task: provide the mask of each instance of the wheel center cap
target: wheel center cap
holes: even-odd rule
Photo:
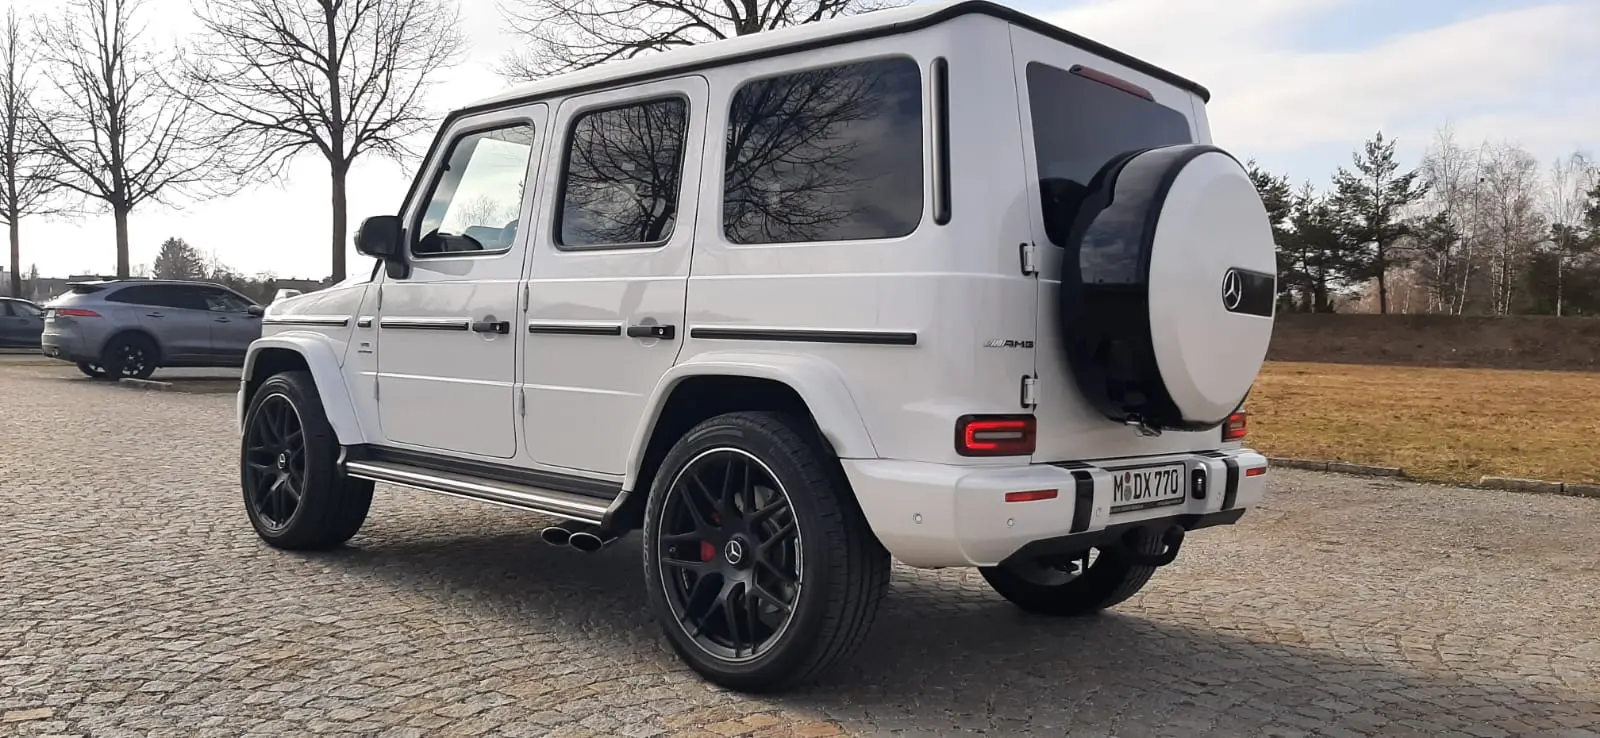
[[[746,548],[744,543],[738,539],[730,539],[726,544],[724,548],[724,557],[729,564],[736,567],[741,565],[746,560]]]
[[[288,465],[289,460],[286,452],[279,454],[276,460],[276,465],[279,470],[286,470]]]

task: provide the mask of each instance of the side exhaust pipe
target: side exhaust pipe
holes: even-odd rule
[[[563,547],[568,545],[573,534],[565,528],[558,526],[545,527],[540,532],[540,536],[543,541],[550,545],[558,547]]]
[[[571,547],[586,553],[595,553],[616,540],[616,536],[588,530],[578,531],[569,536],[568,543]]]

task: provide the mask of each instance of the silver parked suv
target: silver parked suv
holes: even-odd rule
[[[135,279],[70,283],[70,290],[45,304],[45,324],[40,346],[44,355],[74,363],[86,376],[147,378],[159,367],[241,367],[250,343],[260,336],[263,307],[243,295],[220,285],[198,282]]]

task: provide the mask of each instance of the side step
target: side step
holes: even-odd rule
[[[477,478],[457,473],[430,469],[387,461],[365,460],[347,460],[343,466],[348,476],[492,503],[551,515],[597,526],[602,524],[611,503],[593,497],[529,486],[510,482]]]

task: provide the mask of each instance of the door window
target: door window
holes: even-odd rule
[[[28,317],[33,318],[42,316],[42,311],[30,304],[21,302],[12,302],[8,303],[12,308],[15,314],[20,317]]]
[[[208,310],[206,302],[195,288],[182,285],[141,285],[122,289],[107,297],[107,301],[147,306],[199,310]]]
[[[518,228],[525,183],[534,146],[534,128],[526,123],[469,133],[455,141],[427,199],[427,206],[416,231],[420,236],[413,245],[413,253],[421,257],[464,254],[476,255],[502,253],[511,248]]]
[[[682,179],[684,145],[688,120],[686,100],[676,97],[631,104],[582,114],[575,119],[567,143],[556,244],[563,249],[612,248],[658,244],[670,238],[674,228]]]
[[[244,313],[252,303],[240,296],[225,290],[207,290],[205,294],[208,309],[214,312],[235,313]]]

